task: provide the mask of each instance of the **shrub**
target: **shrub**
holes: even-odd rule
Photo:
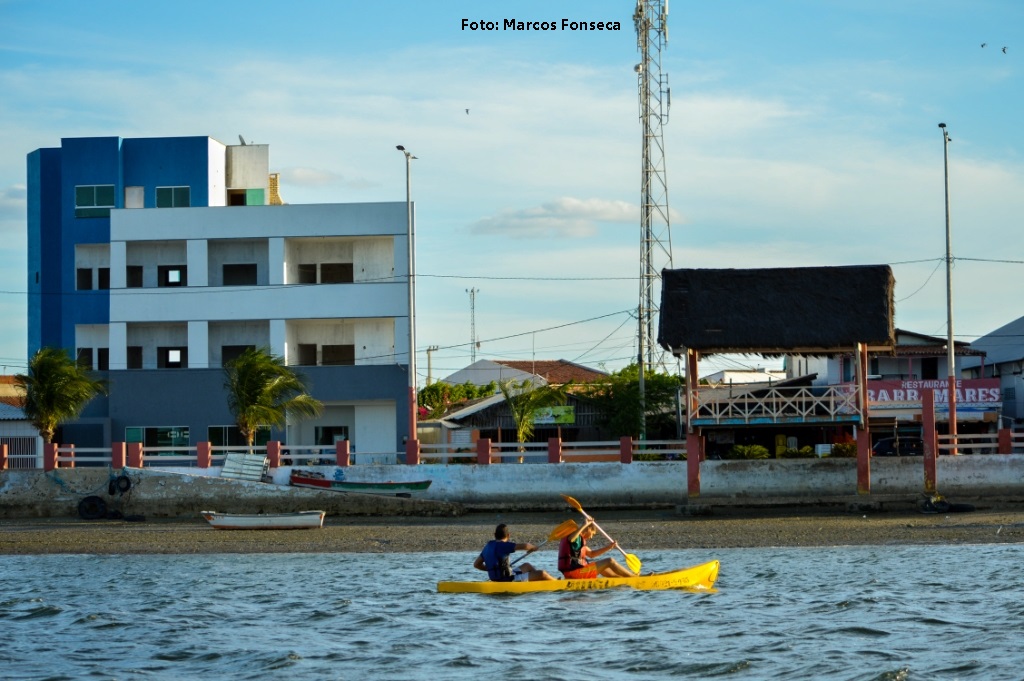
[[[857,454],[857,447],[856,442],[843,442],[833,444],[830,456],[840,458],[856,458]]]
[[[729,451],[727,459],[768,459],[770,454],[766,446],[756,445],[734,445]]]

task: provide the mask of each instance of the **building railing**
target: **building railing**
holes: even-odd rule
[[[857,395],[842,386],[824,386],[820,387],[761,387],[746,389],[739,393],[732,387],[699,388],[695,391],[696,407],[693,417],[693,425],[724,424],[783,423],[814,421],[845,421],[858,420]]]
[[[1020,433],[1009,430],[1001,430],[996,433],[978,434],[959,434],[955,435],[943,434],[937,435],[937,446],[940,454],[950,454],[955,447],[958,454],[1024,454],[1024,433]]]

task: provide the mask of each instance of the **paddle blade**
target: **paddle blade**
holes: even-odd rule
[[[640,559],[634,554],[626,554],[625,558],[628,569],[634,573],[639,575],[642,567],[642,563]]]
[[[580,503],[575,499],[569,496],[565,495],[561,495],[564,500],[571,506],[576,510],[586,515]]]
[[[559,540],[572,534],[578,527],[574,520],[568,519],[552,530],[552,531],[548,536],[548,541]]]

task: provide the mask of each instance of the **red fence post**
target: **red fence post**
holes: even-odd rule
[[[269,468],[276,468],[280,467],[281,453],[281,441],[267,441],[266,452],[268,460]]]
[[[338,440],[336,443],[336,465],[340,467],[346,467],[350,466],[350,440]]]
[[[488,438],[481,438],[477,440],[477,463],[479,464],[486,465],[491,463],[491,440]]]
[[[44,443],[44,452],[43,463],[44,471],[53,471],[57,466],[57,449],[58,445],[55,443]]]
[[[125,467],[126,461],[126,446],[124,442],[113,442],[111,445],[111,466],[115,469],[120,469]]]
[[[406,464],[413,465],[418,465],[420,462],[420,441],[417,439],[411,439],[406,442]]]
[[[65,453],[66,457],[70,459],[69,461],[65,461],[62,467],[58,461],[58,467],[71,468],[75,468],[75,463],[74,459],[75,453],[73,444],[69,444],[71,445],[66,445],[66,451]],[[59,457],[59,451],[58,454]]]
[[[632,463],[633,459],[633,444],[631,436],[621,436],[619,443],[620,462],[624,464]]]
[[[698,497],[700,494],[700,465],[702,458],[702,437],[694,431],[686,434],[687,476],[687,492],[689,497]]]
[[[209,442],[199,442],[196,447],[197,453],[197,466],[200,468],[210,468],[212,463],[212,444]]]
[[[561,438],[557,437],[548,438],[548,463],[556,464],[562,462],[562,443]]]
[[[933,494],[937,493],[937,462],[939,455],[934,406],[934,391],[926,388],[922,393],[922,427],[924,478],[924,488],[926,493]]]
[[[127,463],[128,467],[143,468],[143,443],[134,442],[127,445]]]
[[[997,433],[998,439],[998,448],[997,450],[999,454],[1012,454],[1012,432],[1010,429],[1000,428]]]
[[[3,443],[0,447],[0,470],[6,470],[8,467],[8,445]]]

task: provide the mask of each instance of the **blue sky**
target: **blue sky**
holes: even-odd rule
[[[291,203],[405,200],[405,163],[395,144],[413,151],[412,188],[417,207],[419,380],[427,378],[426,347],[434,345],[432,375],[440,378],[470,363],[470,302],[467,289],[476,288],[477,359],[566,359],[614,371],[634,356],[639,263],[640,129],[634,67],[638,60],[630,0],[463,2],[203,2],[151,3],[0,0],[0,315],[0,363],[8,374],[25,366],[25,155],[38,147],[58,146],[61,137],[208,135],[231,145],[239,138],[271,145],[271,170],[282,174],[282,196]],[[675,267],[753,267],[892,264],[896,278],[896,326],[939,337],[946,334],[942,121],[949,126],[955,336],[970,341],[1024,314],[1024,190],[1024,4],[1016,0],[726,0],[670,3],[669,43],[662,60],[673,92],[670,119],[664,130]],[[462,19],[620,21],[620,31],[463,31]],[[742,365],[774,366],[757,358],[721,357],[702,363],[701,373]]]

